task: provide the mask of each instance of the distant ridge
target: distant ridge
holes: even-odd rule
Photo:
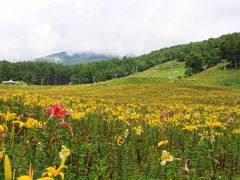
[[[64,51],[62,52],[61,52],[46,56],[38,58],[37,58],[33,61],[50,62],[51,62],[59,64],[82,64],[90,62],[98,61],[103,60],[109,60],[117,57],[118,56],[114,56],[105,54],[87,53],[86,52],[76,53],[69,53]]]

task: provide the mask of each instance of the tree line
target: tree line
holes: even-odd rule
[[[10,80],[23,81],[29,84],[33,84],[38,85],[42,84],[47,85],[63,85],[71,83],[78,84],[90,83],[108,80],[125,76],[148,69],[158,64],[170,61],[174,59],[181,61],[185,61],[186,71],[185,75],[190,76],[203,70],[218,64],[223,59],[227,59],[230,66],[238,68],[240,65],[240,33],[232,33],[234,34],[229,34],[216,38],[211,38],[207,40],[169,47],[154,51],[148,54],[146,54],[136,57],[124,57],[121,59],[116,58],[111,60],[93,62],[85,64],[66,65],[44,62],[18,62],[12,63],[5,60],[0,61],[0,81]]]

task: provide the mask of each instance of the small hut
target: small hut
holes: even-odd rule
[[[19,85],[19,83],[15,81],[10,80],[8,81],[3,81],[2,84],[13,85]]]

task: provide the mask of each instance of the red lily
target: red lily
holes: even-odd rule
[[[141,119],[143,123],[148,123],[148,120],[144,118]]]
[[[64,109],[62,109],[58,101],[54,106],[50,106],[48,109],[48,113],[50,114],[49,120],[51,117],[55,117],[54,116],[61,120],[61,124],[65,124],[64,117],[66,115],[69,113],[68,110]]]
[[[160,115],[160,119],[165,119],[167,117],[168,113],[166,112],[162,112]]]

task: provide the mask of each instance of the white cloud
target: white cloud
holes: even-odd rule
[[[132,53],[138,55],[167,46],[215,37],[227,33],[240,31],[240,1],[236,0],[153,0],[56,0],[0,0],[0,59],[9,59],[14,61],[31,59],[60,51],[78,52],[85,51],[92,51],[102,53],[116,54],[121,56]]]

